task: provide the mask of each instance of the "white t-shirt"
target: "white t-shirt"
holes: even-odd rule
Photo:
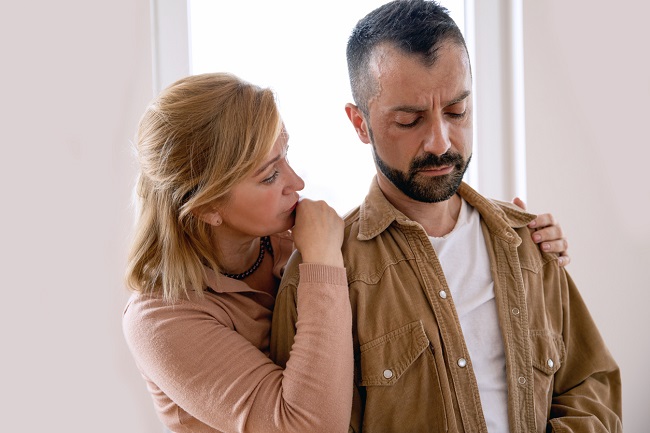
[[[461,208],[457,222],[453,230],[443,237],[429,237],[440,262],[458,315],[478,385],[481,402],[489,433],[505,433],[509,431],[507,408],[507,389],[504,346],[498,322],[493,280],[491,275],[489,258],[480,222],[480,214],[462,198]]]

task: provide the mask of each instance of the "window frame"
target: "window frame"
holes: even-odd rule
[[[487,3],[476,0],[465,0],[465,38],[470,52],[473,71],[474,111],[474,156],[467,175],[470,184],[486,196],[504,200],[509,200],[516,196],[526,200],[526,171],[523,48],[523,13],[522,0],[495,0]],[[191,50],[189,31],[189,0],[151,0],[153,84],[154,95],[179,78],[190,74]]]

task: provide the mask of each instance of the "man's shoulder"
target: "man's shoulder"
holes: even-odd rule
[[[345,223],[346,227],[355,222],[359,220],[360,216],[361,209],[361,205],[358,206],[350,210],[346,213],[342,217]]]
[[[492,198],[487,198],[487,200],[493,204],[495,208],[500,210],[503,214],[504,218],[508,219],[511,217],[517,221],[512,224],[517,225],[518,221],[523,220],[532,220],[537,216],[522,209],[513,203]]]
[[[343,217],[344,223],[344,235],[343,244],[342,248],[345,255],[345,251],[349,244],[358,242],[358,236],[360,231],[361,211],[361,205],[347,212]]]
[[[299,272],[299,266],[302,262],[302,258],[300,253],[298,250],[294,250],[287,262],[285,266],[282,275],[281,284],[279,290],[283,290],[287,287],[294,287],[294,288],[298,286],[300,273]]]
[[[518,229],[524,227],[537,216],[527,212],[512,203],[492,198],[485,197],[473,189],[467,183],[462,183],[458,193],[468,204],[478,211],[482,219],[498,225],[504,224],[514,229]]]
[[[490,212],[492,217],[496,216],[515,232],[519,238],[517,249],[518,253],[518,259],[522,268],[538,272],[547,264],[551,262],[557,261],[557,254],[543,252],[539,247],[532,239],[531,233],[533,229],[529,228],[528,225],[537,215],[529,213],[512,203],[495,199],[485,199],[493,206],[494,212]],[[480,218],[484,218],[483,214]]]

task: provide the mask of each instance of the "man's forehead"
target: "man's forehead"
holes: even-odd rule
[[[372,50],[368,64],[369,69],[375,76],[379,76],[380,73],[401,58],[410,55],[404,52],[392,43],[385,42],[380,44],[379,44]]]
[[[391,68],[396,67],[401,63],[408,62],[419,63],[421,66],[435,69],[439,65],[441,55],[445,54],[454,56],[457,61],[465,65],[469,70],[469,58],[466,49],[462,45],[451,40],[447,40],[434,47],[430,53],[411,53],[404,50],[393,43],[389,42],[383,42],[377,45],[372,51],[369,57],[368,66],[369,70],[375,74],[379,74],[384,70]]]
[[[391,44],[383,44],[377,47],[369,64],[369,68],[374,80],[377,91],[368,103],[378,98],[387,98],[401,100],[428,99],[431,91],[439,92],[442,102],[448,102],[458,98],[464,99],[469,96],[471,88],[471,76],[469,70],[469,60],[463,47],[451,42],[440,46],[437,53],[439,57],[434,63],[428,64],[421,55],[408,53]],[[399,104],[404,102],[394,101]]]

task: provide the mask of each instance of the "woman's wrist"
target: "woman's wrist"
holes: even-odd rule
[[[302,254],[303,263],[321,264],[323,265],[339,267],[344,267],[343,257],[340,251],[338,253],[328,254],[323,254],[322,252],[318,254]]]

